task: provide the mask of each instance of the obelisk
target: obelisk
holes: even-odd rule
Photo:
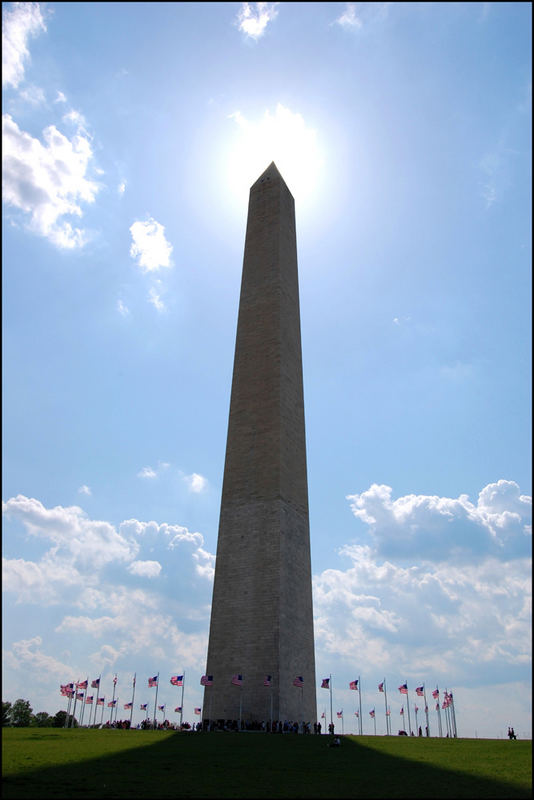
[[[246,234],[214,582],[206,673],[214,683],[205,687],[203,719],[255,721],[288,720],[313,723],[317,719],[307,476],[298,278],[294,199],[273,161],[251,187]],[[242,676],[242,684],[231,682],[235,675]]]

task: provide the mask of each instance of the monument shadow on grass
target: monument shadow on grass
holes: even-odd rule
[[[343,738],[340,748],[329,748],[327,736],[230,734],[156,733],[159,739],[152,744],[143,743],[144,731],[95,731],[96,736],[104,736],[113,748],[113,736],[128,736],[143,746],[65,765],[34,769],[3,780],[3,797],[8,798],[146,798],[272,798],[480,798],[523,798],[531,796],[531,791],[511,783],[474,776],[384,753],[349,738]],[[75,746],[76,730],[71,744]],[[461,746],[461,739],[454,743]]]

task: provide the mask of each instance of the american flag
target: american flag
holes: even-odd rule
[[[266,675],[264,681],[263,685],[267,687],[270,687],[271,685],[271,680],[272,676],[270,675]]]
[[[243,681],[243,676],[240,674],[235,674],[232,678],[231,682],[232,684],[237,686],[241,686]]]
[[[415,691],[418,696],[424,696],[424,688],[423,686],[415,688]]]
[[[194,708],[194,712],[196,715],[200,715],[201,713],[201,708]]]
[[[407,683],[404,684],[398,687],[400,693],[403,694],[408,694]]]
[[[141,704],[140,706],[140,710],[147,710],[147,708],[148,704]]]
[[[117,675],[115,675],[113,679],[113,684],[116,685],[117,681]]]
[[[418,706],[416,704],[415,706],[415,713],[417,714],[419,710]]]
[[[403,715],[404,714],[404,710],[402,706],[400,712],[400,715]]]
[[[321,688],[329,689],[330,688],[329,686],[330,678],[326,678],[322,680]]]
[[[343,711],[342,710],[337,712],[337,716],[338,718],[342,718],[343,714]]]
[[[302,688],[304,684],[302,675],[295,678],[293,682],[293,685],[297,687]]]
[[[99,688],[100,678],[97,679],[93,680],[91,683],[91,687],[94,688]]]
[[[83,700],[84,696],[84,694],[83,692],[80,692],[76,693],[76,699],[79,700]]]
[[[321,718],[326,718],[325,712],[324,711],[321,715]]]
[[[374,709],[369,712],[369,713],[372,718],[376,717],[375,716],[375,711]]]
[[[97,705],[104,705],[105,698],[103,697],[97,699]]]
[[[444,700],[441,707],[442,709],[446,709],[448,706],[448,702],[445,700]]]
[[[158,709],[163,712],[165,709],[165,705],[162,705],[158,706]]]
[[[384,684],[383,682],[378,685],[378,691],[380,692],[384,692]]]
[[[356,711],[354,712],[356,717],[359,717],[359,713],[360,712]]]
[[[173,710],[177,713],[181,713],[182,711],[182,707],[180,706],[178,707],[177,707]]]
[[[204,686],[209,686],[213,685],[213,676],[211,675],[203,675],[200,680],[200,684]]]
[[[171,677],[170,682],[173,685],[178,686],[182,686],[183,684],[183,675],[177,675]]]
[[[435,689],[432,693],[433,698],[436,699],[439,697],[439,690],[437,689]]]
[[[116,705],[117,701],[116,700],[112,700],[106,705],[111,708],[112,708]]]
[[[88,704],[92,704],[94,696],[87,696],[85,700],[85,703]]]
[[[440,707],[439,703],[440,702],[436,703],[436,708],[435,706],[436,711],[439,711]]]
[[[132,702],[127,702],[129,703],[125,703],[123,707],[126,710],[130,710],[132,707]]]
[[[158,676],[155,676],[148,679],[148,686],[151,687],[157,686],[158,682]]]
[[[86,689],[88,685],[88,681],[86,679],[85,681],[79,682],[76,683],[76,688],[79,689]]]
[[[388,708],[385,713],[387,717],[388,716],[390,715],[390,709]]]
[[[358,690],[358,680],[354,680],[349,683],[349,688],[353,690]]]

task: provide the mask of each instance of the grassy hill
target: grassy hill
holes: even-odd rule
[[[26,728],[3,728],[3,797],[11,798],[152,798],[333,798],[531,798],[531,741],[350,736],[342,737],[340,748],[330,748],[328,736],[212,733],[208,734],[147,731]]]

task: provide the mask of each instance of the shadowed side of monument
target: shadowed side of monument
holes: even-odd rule
[[[213,685],[205,688],[203,718],[258,720],[273,718],[314,722],[316,718],[314,646],[305,431],[294,199],[273,162],[251,187],[250,194],[237,331],[206,673],[213,677]],[[241,688],[231,684],[234,674],[243,675]],[[296,677],[302,677],[303,687],[293,686]],[[266,675],[271,677],[271,686],[263,686]]]

